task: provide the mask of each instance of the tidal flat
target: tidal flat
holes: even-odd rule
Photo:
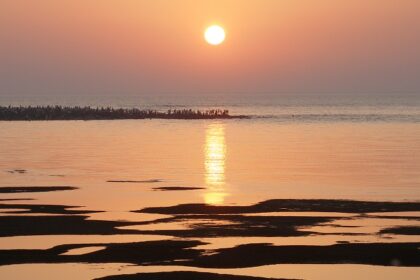
[[[278,246],[267,243],[244,244],[233,247],[208,250],[195,248],[205,244],[199,239],[213,237],[261,237],[281,237],[329,235],[335,236],[346,235],[357,235],[347,230],[357,226],[358,220],[365,219],[370,212],[395,213],[402,211],[420,211],[420,202],[374,202],[342,200],[271,200],[248,206],[212,206],[196,204],[157,208],[146,208],[132,212],[167,214],[172,216],[154,220],[134,222],[122,221],[105,221],[90,219],[87,215],[101,210],[81,210],[71,206],[55,205],[1,204],[1,209],[14,210],[0,217],[1,237],[45,235],[161,235],[177,239],[131,243],[62,244],[45,250],[36,249],[0,250],[0,265],[39,263],[129,263],[139,265],[179,265],[206,268],[238,268],[277,264],[314,264],[318,263],[333,264],[345,263],[390,266],[398,264],[400,266],[420,266],[420,242],[368,242],[339,242],[326,246],[301,245]],[[365,234],[380,236],[384,234],[400,235],[404,234],[417,235],[418,226],[397,228],[384,228],[379,231]],[[129,227],[146,225],[180,223],[184,224],[182,229],[159,229],[153,230],[125,229]],[[356,216],[288,216],[289,211],[307,213],[315,212],[358,213]],[[101,247],[96,251],[78,255],[65,255],[66,251],[90,247]],[[323,227],[335,226],[341,229],[341,233],[310,230],[314,226]],[[284,213],[286,216],[248,216],[249,213],[274,213]],[[334,225],[341,220],[351,220],[354,226]],[[42,216],[36,215],[27,216],[26,213],[37,214],[59,214]],[[420,224],[417,220],[408,220],[415,225]],[[249,259],[242,256],[254,256]]]
[[[404,275],[404,279],[416,279],[420,268],[419,259],[420,195],[415,187],[419,153],[413,148],[420,138],[413,125],[320,124],[302,125],[291,124],[275,125],[246,120],[202,121],[152,121],[32,122],[0,123],[5,135],[0,141],[0,182],[0,279],[25,279],[22,275],[33,275],[35,279],[45,279],[45,275],[73,279],[183,279],[320,279],[324,280],[345,279],[356,271],[361,279],[393,279],[395,275]],[[391,158],[394,163],[391,169],[381,163]],[[249,129],[249,125],[259,130],[258,137]],[[317,139],[309,141],[307,135],[321,135]],[[371,149],[372,142],[381,147],[378,151]],[[396,131],[406,137],[392,138]],[[283,136],[275,139],[270,136],[274,133]],[[328,144],[332,150],[320,149]],[[345,144],[336,144],[345,137]]]

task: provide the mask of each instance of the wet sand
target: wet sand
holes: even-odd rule
[[[142,273],[130,275],[126,275],[112,276],[101,278],[95,279],[98,280],[151,280],[194,280],[198,279],[207,280],[269,280],[269,278],[252,277],[220,274],[209,273],[189,272],[164,272],[160,273]],[[286,280],[284,279],[275,279],[277,280]],[[270,278],[270,279],[275,280],[271,278]]]
[[[100,211],[82,210],[73,208],[79,208],[76,206],[54,205],[32,204],[16,204],[8,203],[6,204],[0,204],[0,210],[8,210],[7,214],[8,213],[13,214],[88,214],[102,212]],[[8,201],[17,201],[15,199]],[[28,199],[23,199],[26,200]]]
[[[380,234],[391,234],[408,235],[419,235],[420,237],[420,227],[415,227],[404,226],[400,227],[394,227],[381,230]]]
[[[196,187],[155,187],[157,188],[153,188],[153,190],[158,191],[185,191],[198,190],[202,190],[206,188]]]
[[[266,201],[250,206],[214,206],[203,204],[185,204],[169,207],[152,207],[134,211],[141,213],[170,214],[234,214],[257,213],[280,212],[325,212],[348,213],[369,213],[415,211],[420,211],[420,202],[384,202],[362,201],[340,200],[308,200],[286,199],[275,199]]]
[[[61,191],[74,190],[78,189],[76,187],[66,186],[29,186],[27,187],[20,186],[16,187],[0,187],[0,193],[27,193],[44,192]]]
[[[0,265],[39,263],[75,263],[79,262],[90,263],[129,263],[139,265],[178,265],[205,268],[240,268],[279,264],[362,264],[388,266],[398,266],[415,267],[420,266],[420,243],[379,243],[339,244],[327,246],[275,246],[268,244],[254,244],[242,245],[231,248],[213,250],[210,254],[204,250],[193,248],[205,244],[197,240],[184,241],[169,240],[165,241],[155,241],[134,243],[86,244],[71,244],[58,246],[45,250],[0,250]],[[67,251],[76,249],[93,247],[104,246],[105,249],[82,255],[64,255]]]
[[[27,170],[23,169],[16,169],[12,170],[8,170],[7,172],[12,174],[16,173],[19,174],[23,174],[27,173]]]
[[[106,182],[111,183],[139,183],[143,184],[150,183],[159,183],[163,181],[164,180],[158,179],[151,179],[149,180],[109,180]]]
[[[353,235],[348,230],[357,226],[338,225],[339,221],[356,221],[367,218],[366,213],[392,213],[402,211],[420,211],[420,203],[412,202],[375,202],[332,200],[272,200],[249,206],[213,206],[198,204],[179,205],[170,207],[147,208],[133,212],[169,214],[169,217],[137,222],[93,220],[87,214],[100,211],[76,209],[72,206],[24,204],[0,204],[1,209],[9,209],[11,215],[0,216],[1,237],[44,235],[144,235],[154,235],[171,236],[179,239],[170,240],[123,243],[64,244],[47,249],[0,250],[0,265],[40,263],[129,263],[137,265],[178,265],[201,268],[240,268],[279,264],[360,264],[415,267],[420,266],[420,242],[355,243],[345,242],[322,246],[306,245],[284,245],[278,246],[266,243],[245,244],[227,248],[203,249],[199,247],[207,244],[199,239],[211,237],[282,237],[328,235]],[[418,226],[403,226],[405,227],[385,228],[375,234],[403,234],[418,235]],[[162,224],[169,225],[173,223],[183,223],[185,227],[178,229],[128,229],[134,226]],[[310,216],[311,212],[355,213],[364,215],[346,216]],[[341,228],[343,232],[328,233],[310,229],[324,226]],[[87,249],[91,247],[99,250],[83,254],[65,254],[70,250]],[[271,213],[284,212],[285,216],[271,216],[245,215],[251,213]],[[211,274],[202,279],[236,279],[218,275]],[[309,214],[305,216],[286,216],[291,211]],[[156,277],[160,275],[137,275],[131,277]],[[167,273],[161,277],[171,277]],[[173,277],[181,277],[180,273]],[[29,213],[38,215],[24,215]],[[195,276],[189,274],[185,277]],[[418,220],[406,220],[414,222]]]

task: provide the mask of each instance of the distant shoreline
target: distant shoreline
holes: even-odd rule
[[[147,109],[145,110],[134,108],[129,109],[108,107],[92,107],[88,106],[84,107],[54,106],[0,106],[0,121],[51,121],[58,120],[62,121],[69,120],[124,120],[147,119],[172,119],[187,120],[210,119],[242,119],[250,117],[243,115],[230,115],[228,110],[214,109],[205,110],[181,109],[170,109],[166,111],[160,111]]]

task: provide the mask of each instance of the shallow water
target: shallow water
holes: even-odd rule
[[[80,206],[84,209],[106,211],[102,213],[90,214],[90,219],[111,220],[148,221],[169,216],[134,213],[129,211],[152,207],[170,206],[187,203],[205,203],[215,205],[248,205],[275,198],[319,198],[394,201],[420,201],[420,123],[415,120],[418,108],[412,106],[403,114],[411,114],[410,122],[386,118],[380,121],[318,120],[279,121],[275,118],[267,119],[204,121],[147,120],[133,121],[0,122],[0,186],[75,186],[77,190],[40,193],[19,193],[1,194],[1,198],[34,198],[34,201],[4,201],[3,204],[56,204]],[[331,233],[327,236],[285,237],[203,238],[211,244],[201,246],[210,249],[233,247],[240,244],[259,243],[317,245],[329,245],[338,241],[357,242],[420,242],[420,236],[374,235],[382,228],[395,225],[418,225],[419,221],[408,221],[404,219],[379,219],[366,217],[357,220],[347,219],[325,224],[303,229]],[[378,279],[415,279],[419,272],[419,268],[380,267],[352,265],[280,265],[232,270],[199,270],[225,273],[310,279],[351,279],[344,277]],[[126,267],[119,265],[46,264],[41,265],[0,266],[0,279],[27,279],[24,275],[41,275],[34,279],[45,279],[43,275],[67,274],[72,279],[87,279],[106,275],[146,271],[143,267]],[[172,239],[170,236],[142,235],[79,236],[75,235],[0,238],[0,249],[25,249],[47,248],[62,244],[125,242]],[[188,222],[133,226],[126,228],[151,229],[178,229],[187,226]],[[170,186],[206,188],[199,190],[160,192],[152,188]],[[335,213],[313,213],[311,216],[335,216],[351,219],[354,215]],[[377,107],[377,111],[399,112],[398,106],[391,108],[385,104]],[[106,181],[144,181],[155,180],[148,183],[111,183]],[[171,270],[171,267],[150,267],[148,271]],[[362,234],[353,236],[334,235],[343,231]],[[289,216],[307,216],[312,213],[285,213]],[[408,213],[388,213],[379,215],[404,216]],[[277,213],[262,213],[249,216],[281,215]],[[237,107],[236,112],[246,112],[247,107]],[[9,215],[12,209],[1,210],[2,215]],[[267,116],[275,108],[265,106]],[[8,172],[23,168],[26,172]],[[297,109],[289,106],[285,111]],[[360,112],[369,108],[357,108]],[[347,228],[336,225],[358,227]],[[418,218],[418,212],[411,215]],[[335,107],[328,111],[339,110]],[[75,274],[79,270],[84,273]]]
[[[149,206],[163,206],[189,202],[217,204],[250,204],[274,198],[336,198],[371,200],[420,200],[420,124],[384,123],[344,123],[298,124],[259,123],[245,120],[233,121],[144,121],[0,122],[2,134],[0,141],[0,179],[3,186],[32,186],[69,185],[81,188],[73,191],[30,194],[40,203],[64,204],[85,206],[90,209],[116,212],[138,209]],[[205,187],[205,190],[170,192],[151,191],[152,188],[167,186]],[[163,181],[156,183],[109,183],[108,180],[148,180],[157,178]],[[2,194],[3,198],[28,198],[28,193]],[[27,169],[25,174],[6,172],[15,169]],[[50,176],[58,174],[63,177]]]

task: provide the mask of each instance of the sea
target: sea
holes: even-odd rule
[[[31,198],[33,204],[78,206],[82,209],[104,211],[91,214],[89,219],[137,221],[154,219],[156,215],[131,212],[148,207],[159,207],[193,203],[220,206],[246,206],[273,199],[343,199],[347,200],[420,202],[420,95],[376,94],[200,94],[193,95],[173,94],[151,95],[82,95],[16,96],[0,95],[0,106],[38,106],[51,105],[154,109],[163,111],[180,108],[205,109],[228,109],[231,115],[247,115],[247,119],[209,120],[118,120],[76,121],[0,121],[0,186],[75,186],[78,190],[37,193],[22,193],[2,194],[1,198]],[[0,279],[47,279],[48,275],[57,275],[61,279],[90,279],[108,275],[158,271],[188,270],[295,279],[418,279],[419,268],[374,266],[350,264],[325,265],[321,264],[282,264],[235,269],[204,269],[180,267],[136,266],[129,264],[107,264],[68,263],[62,264],[27,264],[0,266]],[[270,243],[279,245],[334,244],[339,241],[352,242],[390,242],[389,237],[376,234],[380,229],[393,225],[405,224],[407,221],[367,218],[349,224],[357,229],[350,235],[331,235],[304,237],[229,237],[204,239],[209,249],[224,248],[253,243]],[[0,237],[0,249],[45,249],[62,244],[151,241],[172,238],[167,236],[149,235],[36,235]],[[392,242],[420,242],[420,235],[392,236]],[[165,192],[155,190],[160,187],[195,187],[199,190]],[[186,225],[170,224],[157,224],[156,228],[181,227]],[[410,225],[420,226],[419,220],[411,221]],[[123,181],[143,181],[151,183],[128,183]],[[334,224],[325,227],[334,233]],[[8,215],[7,211],[1,210],[0,215]]]

